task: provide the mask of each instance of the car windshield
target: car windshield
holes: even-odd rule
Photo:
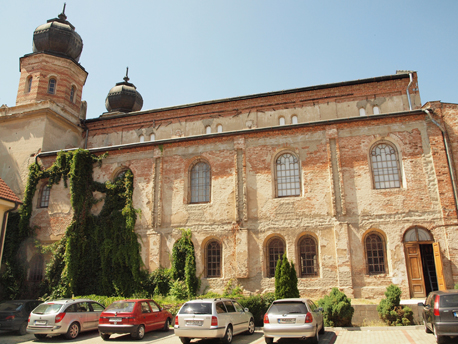
[[[450,295],[441,295],[440,298],[440,307],[458,307],[458,294],[454,294]]]
[[[303,314],[307,313],[307,309],[304,303],[302,302],[277,302],[272,305],[269,311],[270,314]]]
[[[197,303],[185,303],[181,309],[179,313],[182,314],[212,314],[211,311],[211,303],[199,302],[195,302]]]
[[[62,306],[62,304],[46,303],[40,305],[32,312],[35,314],[54,314],[58,313]]]
[[[0,312],[5,312],[18,311],[23,307],[23,303],[11,301],[12,302],[8,302],[0,303]]]
[[[133,307],[134,309],[135,302],[131,302],[119,301],[120,302],[115,302],[105,309],[105,312],[133,312]]]

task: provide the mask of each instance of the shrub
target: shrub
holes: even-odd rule
[[[234,280],[232,279],[230,279],[227,283],[224,289],[223,293],[223,297],[234,297],[239,296],[243,294],[243,289],[236,281],[234,287]]]
[[[168,295],[170,290],[171,280],[171,273],[170,269],[165,268],[161,267],[149,274],[148,279],[147,277],[148,282],[144,289],[152,295],[160,295],[164,296]]]
[[[458,289],[458,283],[456,283],[454,287],[454,289]]]
[[[275,299],[291,298],[295,298],[299,297],[299,294],[297,286],[297,277],[294,265],[293,263],[290,264],[285,253],[282,259],[278,259],[275,274]]]
[[[247,297],[238,298],[238,302],[245,308],[248,308],[253,315],[255,323],[255,325],[259,327],[263,326],[263,317],[270,305],[275,299],[274,293],[267,293],[262,295],[255,295]]]
[[[342,292],[338,288],[334,287],[328,295],[318,301],[318,305],[323,308],[323,315],[325,326],[338,327],[347,327],[351,326],[351,320],[355,309],[351,305],[351,300]]]
[[[380,303],[377,307],[377,310],[381,319],[386,322],[390,326],[405,326],[413,324],[413,314],[412,310],[408,307],[400,307],[400,299],[402,292],[398,286],[391,284],[387,289],[385,293],[386,299],[382,299]]]
[[[187,300],[188,298],[188,290],[187,286],[185,282],[178,279],[172,283],[169,294],[173,300]]]

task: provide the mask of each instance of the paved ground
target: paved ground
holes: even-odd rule
[[[431,344],[435,344],[435,337],[431,334],[426,334],[422,326],[411,326],[407,327],[383,327],[327,328],[325,334],[320,337],[319,344]],[[85,344],[97,344],[106,343],[99,337],[97,332],[92,331],[88,333],[81,333],[75,340],[69,341],[62,337],[55,337],[42,340],[35,339],[33,335],[18,336],[14,334],[6,332],[0,332],[0,344],[31,344],[35,343],[58,344],[64,343],[68,344],[72,343]],[[163,344],[182,344],[178,337],[174,336],[173,331],[167,332],[151,332],[146,334],[142,341],[133,340],[127,335],[121,335],[113,336],[108,343],[138,343]],[[265,343],[262,331],[257,330],[252,336],[244,335],[239,335],[234,337],[233,344],[261,344]],[[307,344],[307,341],[286,339],[280,339],[275,342],[279,344]],[[199,344],[220,344],[220,340],[193,340],[192,343]],[[458,337],[447,339],[446,344],[458,343]]]

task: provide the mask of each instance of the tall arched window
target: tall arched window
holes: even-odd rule
[[[276,179],[277,197],[300,196],[300,175],[299,162],[297,157],[291,153],[286,153],[279,156],[276,160],[276,172]]]
[[[279,117],[279,125],[283,126],[284,124],[285,126],[285,118],[283,117]]]
[[[50,78],[48,84],[48,88],[47,93],[50,94],[55,94],[56,90],[56,79],[52,78]]]
[[[366,110],[364,108],[360,108],[359,111],[359,115],[362,116],[366,116]]]
[[[285,253],[285,246],[283,241],[279,238],[275,238],[271,240],[270,240],[268,244],[267,251],[268,256],[267,259],[268,266],[267,267],[267,276],[270,277],[275,277],[275,272],[277,261],[282,258],[284,253]]]
[[[300,277],[310,277],[317,276],[319,270],[318,253],[317,244],[314,238],[310,236],[306,236],[299,241],[300,264]]]
[[[211,134],[211,126],[206,126],[205,129],[205,133],[207,134]]]
[[[49,204],[50,192],[51,188],[47,186],[46,182],[41,188],[40,191],[38,208],[48,208]]]
[[[223,131],[223,127],[220,123],[217,127],[217,131],[218,133],[222,133]]]
[[[206,249],[206,277],[210,278],[221,277],[221,246],[219,242],[214,239],[207,244]]]
[[[371,150],[370,154],[371,156],[372,172],[374,187],[376,189],[401,188],[401,180],[399,162],[398,154],[396,149],[393,145],[386,142],[382,142],[374,145]]]
[[[293,115],[291,119],[292,124],[297,124],[298,122],[298,117],[295,115]]]
[[[39,282],[43,280],[44,274],[44,260],[42,256],[38,254],[36,254],[31,260],[29,277],[29,281],[35,282]]]
[[[365,243],[367,262],[367,270],[369,274],[378,274],[385,273],[385,261],[386,263],[385,254],[385,244],[383,239],[377,232],[372,232],[367,235],[365,239]]]
[[[140,135],[139,140],[139,142],[144,142],[145,140],[145,139],[144,135]]]
[[[380,110],[379,106],[374,106],[373,109],[373,114],[375,115],[380,114]]]
[[[195,203],[210,202],[210,184],[211,180],[210,175],[210,167],[207,163],[203,162],[199,162],[193,166],[191,170],[191,203]]]
[[[32,83],[33,79],[32,76],[30,76],[27,78],[26,87],[26,93],[30,93],[31,91]]]
[[[153,132],[150,136],[150,141],[155,141],[156,138],[154,133]]]
[[[75,100],[76,89],[75,86],[72,86],[71,89],[70,96],[70,100],[73,104]]]

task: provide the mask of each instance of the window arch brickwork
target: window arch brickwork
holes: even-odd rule
[[[299,246],[298,250],[300,259],[299,258],[300,270],[300,277],[313,277],[318,275],[319,270],[318,253],[318,249],[316,240],[312,236],[307,235],[299,241]]]
[[[370,155],[372,171],[373,183],[375,189],[401,188],[401,182],[400,167],[398,153],[394,145],[386,142],[380,142],[371,147]]]
[[[277,237],[269,241],[267,247],[267,277],[273,277],[275,276],[275,272],[277,261],[282,258],[282,257],[285,252],[285,245],[282,239],[281,239]]]
[[[203,161],[199,161],[191,168],[190,177],[190,183],[191,187],[190,192],[191,194],[190,199],[190,203],[199,203],[210,202],[211,176],[211,172],[209,164]]]
[[[292,153],[288,152],[280,155],[276,159],[275,163],[276,185],[276,197],[283,197],[300,196],[301,192],[300,181],[300,172],[299,161],[297,157]]]
[[[370,232],[365,238],[365,247],[366,253],[367,271],[369,275],[376,274],[382,274],[386,272],[386,249],[385,242],[383,238],[380,234],[375,232]]]
[[[221,261],[222,253],[221,244],[216,240],[212,240],[207,243],[205,251],[206,276],[208,278],[212,278],[221,277]]]

